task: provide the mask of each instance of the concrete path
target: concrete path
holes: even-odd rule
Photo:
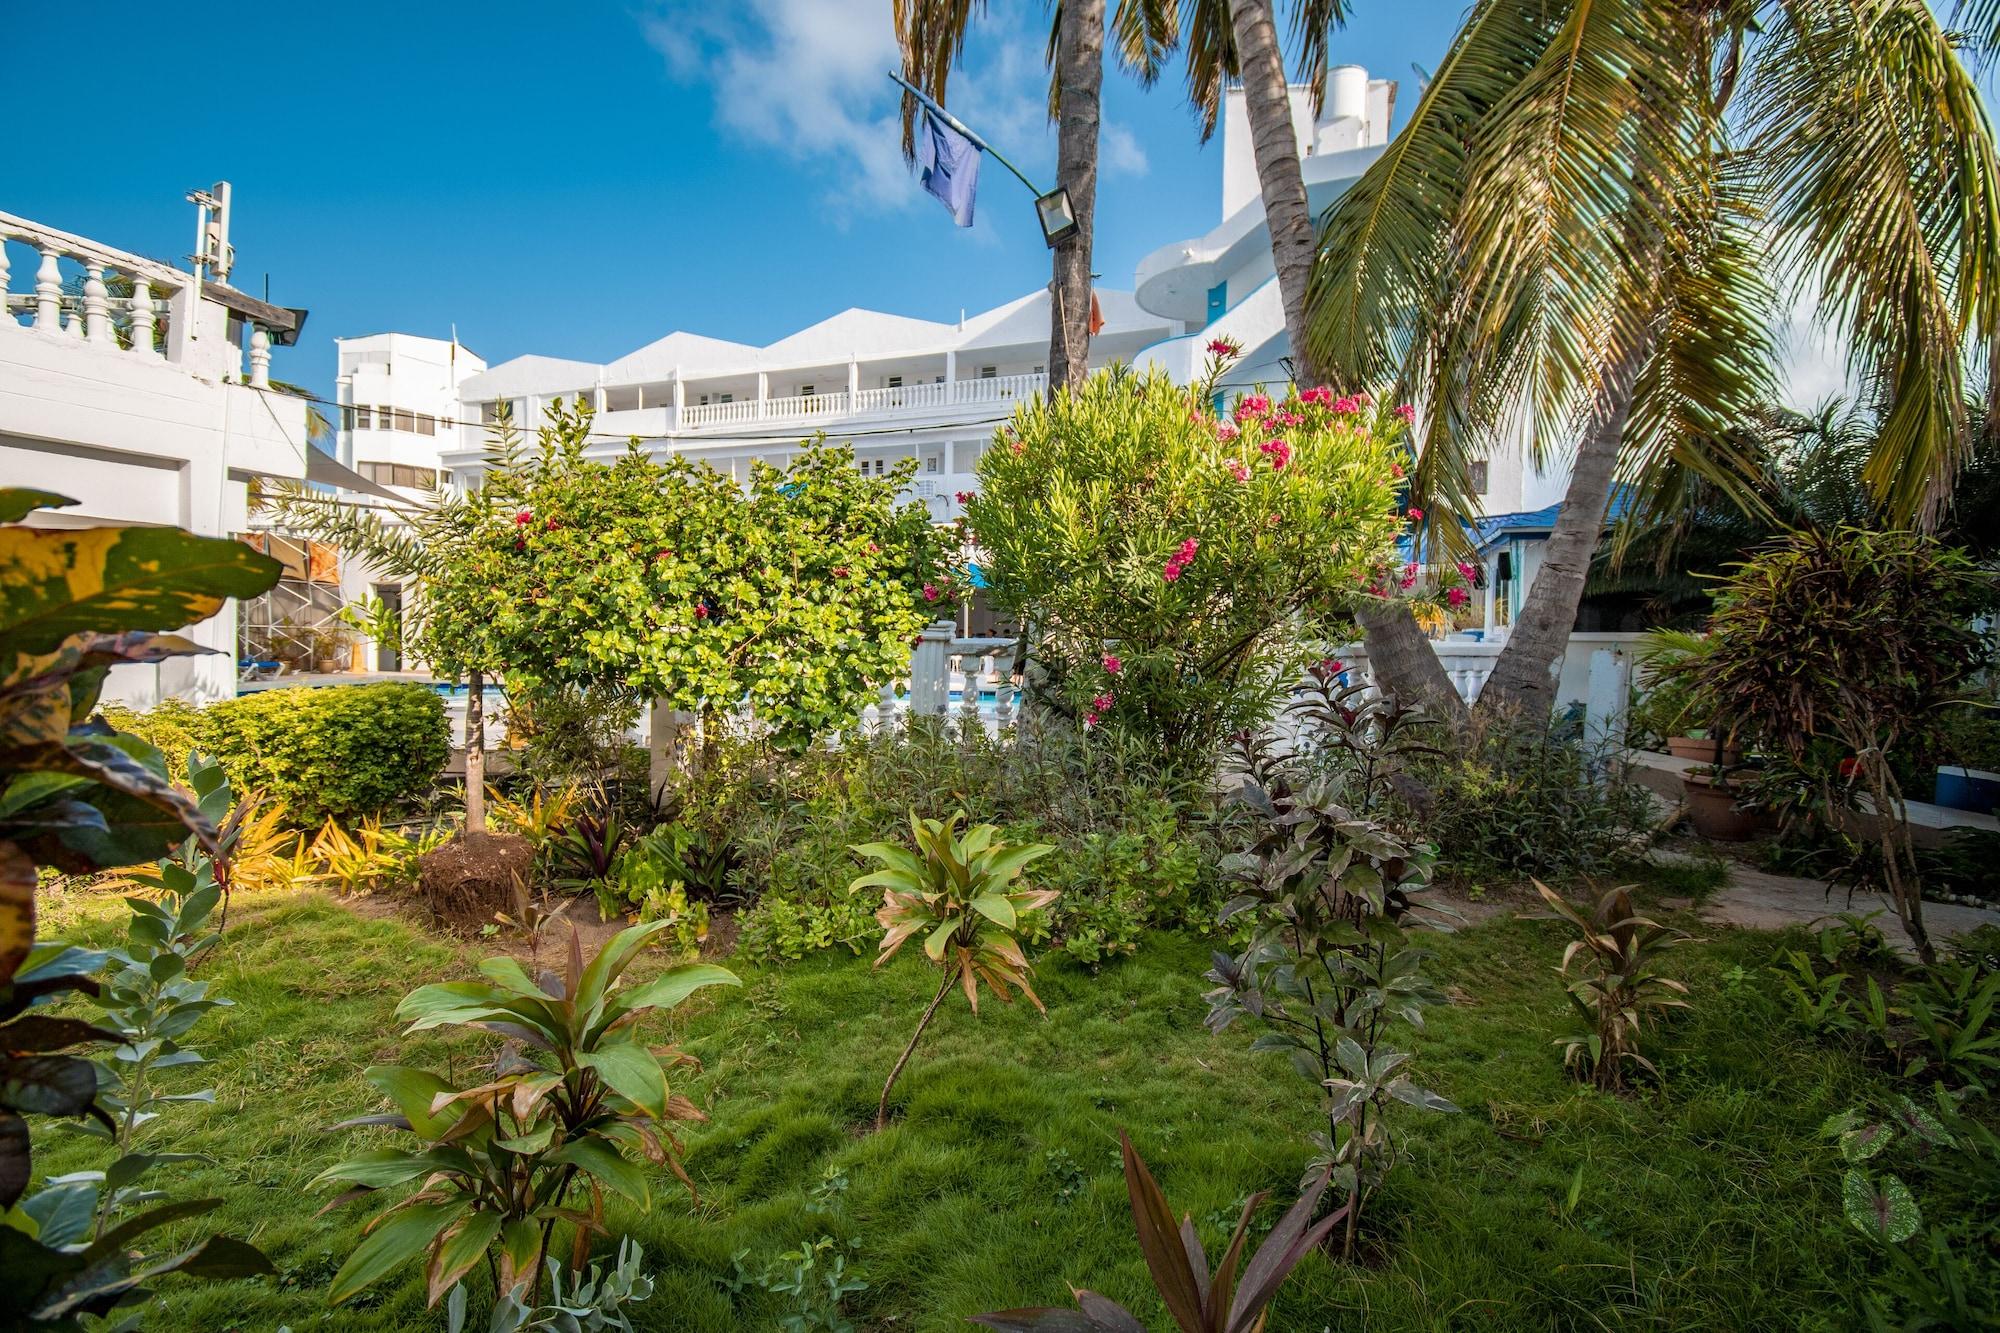
[[[1882,915],[1874,922],[1900,947],[1908,951],[1910,944],[1887,899],[1876,893],[1855,892],[1851,901],[1843,889],[1830,894],[1822,881],[1766,873],[1734,864],[1727,884],[1713,894],[1699,908],[1700,918],[1708,923],[1774,931],[1847,912],[1863,914],[1880,909]],[[1985,924],[2000,925],[2000,911],[1928,901],[1922,906],[1925,925],[1936,942]]]

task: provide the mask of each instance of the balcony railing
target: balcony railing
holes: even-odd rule
[[[1047,381],[1046,374],[1028,374],[859,390],[851,395],[847,391],[703,404],[686,404],[680,410],[678,427],[689,430],[763,422],[814,421],[908,411],[939,411],[958,406],[1005,406],[1043,394]]]
[[[190,276],[167,266],[0,212],[0,300],[4,300],[4,324],[105,347],[130,351],[137,356],[174,359],[177,349],[168,332],[169,307],[191,281]],[[17,241],[39,253],[33,293],[6,293],[10,270],[6,241]],[[85,273],[79,289],[67,290],[60,265],[65,258],[81,266]]]

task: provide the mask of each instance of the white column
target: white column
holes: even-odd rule
[[[36,313],[33,328],[52,333],[61,331],[60,320],[61,283],[58,252],[52,247],[45,245],[40,248],[41,259],[37,272],[35,291],[36,299]]]
[[[912,656],[909,708],[913,714],[941,715],[947,711],[949,694],[948,649],[954,634],[954,622],[941,619],[922,631]]]
[[[757,376],[757,400],[756,415],[758,419],[764,418],[767,410],[768,396],[768,376],[767,372],[760,370]]]
[[[953,387],[956,382],[956,355],[955,350],[947,350],[945,354],[945,392],[944,396],[947,401],[951,401],[955,398]]]
[[[858,361],[851,357],[848,363],[847,386],[847,410],[852,411],[856,406],[860,386]]]
[[[109,346],[114,343],[110,319],[108,291],[104,278],[104,267],[101,262],[89,261],[86,265],[86,278],[83,289],[85,336],[91,342]]]
[[[1488,555],[1484,563],[1483,616],[1482,624],[1489,641],[1495,625],[1498,554]]]
[[[0,238],[0,318],[13,323],[12,311],[7,304],[7,297],[10,268],[4,238]]]
[[[268,388],[270,384],[269,372],[270,362],[270,338],[264,327],[258,324],[252,324],[249,342],[249,383],[253,388]]]
[[[135,278],[133,293],[129,303],[132,350],[143,356],[152,357],[156,355],[154,344],[155,319],[152,302],[152,290],[149,283],[143,278]]]
[[[677,366],[672,382],[672,403],[673,425],[678,428],[684,416],[685,402],[685,389]]]

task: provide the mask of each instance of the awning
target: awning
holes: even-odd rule
[[[315,446],[308,444],[306,480],[311,483],[367,494],[386,500],[399,507],[407,507],[412,503],[409,499],[366,478]]]

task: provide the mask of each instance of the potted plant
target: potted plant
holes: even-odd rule
[[[1650,683],[1644,701],[1644,720],[1661,736],[1671,756],[1730,768],[1742,762],[1742,752],[1734,737],[1734,729],[1718,716],[1714,699],[1703,687],[1703,665],[1714,649],[1711,637],[1682,630],[1656,630],[1647,635],[1638,649],[1637,658]]]
[[[1758,832],[1763,823],[1761,815],[1738,805],[1743,789],[1731,780],[1731,764],[1710,762],[1687,770],[1681,777],[1690,823],[1697,834],[1713,840],[1735,842],[1748,840]]]
[[[311,627],[307,633],[314,670],[324,673],[332,673],[346,670],[350,664],[349,646],[352,638],[348,632],[328,623]]]

